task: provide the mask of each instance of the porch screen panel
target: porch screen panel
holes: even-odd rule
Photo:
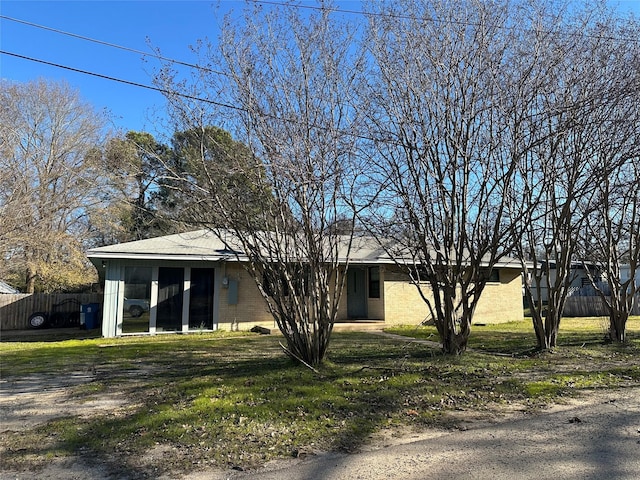
[[[149,312],[151,293],[152,267],[129,266],[125,267],[124,290],[123,316],[122,333],[137,333],[149,331]]]
[[[189,329],[193,330],[204,329],[208,330],[213,329],[214,282],[214,276],[215,270],[212,268],[191,268],[189,314]]]
[[[160,267],[158,273],[158,293],[157,310],[156,331],[178,331],[182,329],[183,289],[184,289],[184,268]]]

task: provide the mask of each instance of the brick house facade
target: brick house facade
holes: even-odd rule
[[[105,280],[102,331],[103,336],[110,337],[131,334],[223,330],[247,330],[257,325],[275,329],[275,323],[254,281],[242,265],[242,260],[230,255],[224,244],[209,232],[199,231],[97,248],[89,251],[88,255]],[[380,249],[365,241],[351,252],[349,267],[346,271],[347,279],[338,314],[338,322],[379,321],[381,325],[418,324],[428,319],[429,312],[416,287]],[[496,267],[497,274],[486,286],[474,316],[474,323],[492,323],[521,320],[523,315],[521,270],[518,261],[505,261]]]

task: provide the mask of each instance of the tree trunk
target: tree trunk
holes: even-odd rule
[[[26,276],[25,293],[31,294],[35,293],[35,284],[37,273],[31,265],[27,267]]]
[[[470,330],[471,318],[467,319],[461,319],[459,329],[455,329],[455,325],[450,325],[441,339],[444,354],[460,355],[466,351],[471,329]]]
[[[626,339],[626,326],[627,316],[622,312],[611,313],[610,317],[609,336],[610,340],[616,343],[624,343]]]
[[[544,327],[540,318],[536,318],[535,315],[532,320],[537,343],[537,348],[540,350],[545,350],[549,348],[547,342],[547,340]]]
[[[468,331],[466,334],[453,334],[449,336],[449,338],[442,340],[443,348],[443,352],[446,354],[456,355],[460,355],[466,351],[469,335]]]
[[[559,320],[553,310],[548,310],[543,317],[534,313],[533,322],[534,329],[536,336],[538,350],[543,351],[549,351],[553,349],[557,346],[557,339],[559,328]]]

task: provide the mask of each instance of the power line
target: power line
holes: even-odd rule
[[[112,43],[73,33],[42,25],[11,17],[0,14],[0,18],[32,27],[41,29],[83,40],[110,47],[154,58],[172,63],[220,75],[226,75],[222,72],[221,72],[194,64],[159,55]]]
[[[469,26],[480,26],[483,24],[476,22],[469,22],[461,20],[456,20],[448,19],[446,20],[436,19],[432,17],[418,17],[411,15],[387,12],[368,12],[361,10],[353,10],[334,7],[330,7],[314,5],[304,5],[291,3],[289,2],[285,3],[274,0],[245,0],[248,2],[256,4],[263,4],[282,7],[312,10],[326,12],[331,12],[365,16],[370,17],[393,18],[408,20],[420,20],[425,22]],[[631,43],[638,42],[638,38],[634,37],[618,37],[607,35],[596,35],[583,33],[579,33],[556,31],[547,31],[542,33],[572,36],[579,36],[584,38],[588,38],[626,42]],[[501,26],[502,29],[516,29],[517,26],[508,27],[506,26]]]
[[[333,7],[319,6],[277,2],[278,1],[262,0],[246,0],[246,1],[257,4],[265,4],[269,5],[293,8],[304,9],[327,12],[343,13],[355,15],[378,17],[383,17],[416,20],[417,17],[402,14],[375,12],[367,12],[360,10],[352,10]],[[462,24],[467,25],[476,25],[460,21],[454,21],[448,20],[446,23]],[[420,19],[427,21],[434,22],[438,21],[431,18],[423,17]]]
[[[221,107],[230,109],[246,113],[250,113],[247,109],[240,107],[199,97],[186,94],[175,91],[152,86],[97,73],[51,62],[6,51],[0,49],[0,54],[7,55],[26,60],[51,66],[79,73],[125,84],[137,87],[155,91],[168,95],[178,96],[186,99],[198,101]],[[291,119],[284,119],[272,114],[261,114],[264,116],[279,121],[283,121],[289,123],[302,123]],[[339,132],[339,130],[334,129],[317,125],[310,125],[311,128],[315,128],[319,130]],[[368,140],[375,140],[375,139],[365,136],[352,133],[346,133],[353,137]]]
[[[225,72],[218,71],[202,66],[152,53],[147,52],[73,33],[0,14],[0,18],[60,34],[102,45],[154,58],[175,64],[223,76],[228,76]],[[428,22],[434,23],[438,22],[472,26],[477,26],[477,23],[451,20],[443,21],[427,17],[416,17],[409,15],[386,12],[367,12],[360,10],[340,9],[342,8],[308,5],[303,5],[279,2],[274,0],[246,0],[249,2],[283,7],[351,14],[356,15],[386,17],[413,20],[419,19]],[[609,36],[601,36],[581,34],[584,38],[593,38],[629,42],[637,42],[638,38],[624,38]],[[79,71],[81,73],[97,76],[150,89],[157,89],[148,85],[136,84],[125,80],[112,78],[91,72]],[[21,57],[29,60],[43,63],[47,62],[27,57]],[[57,67],[73,70],[73,68],[55,64],[50,64]],[[2,52],[11,55],[12,53]],[[561,34],[563,32],[555,32]]]
[[[51,66],[75,72],[100,78],[150,90],[156,91],[165,94],[178,96],[192,100],[199,101],[226,108],[243,111],[241,108],[227,104],[170,90],[165,89],[118,78],[72,67],[55,63],[2,50],[0,50],[0,54],[3,54],[26,60]]]

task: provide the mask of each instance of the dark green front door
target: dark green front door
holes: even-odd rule
[[[362,268],[350,268],[347,273],[347,314],[350,319],[358,319],[367,318],[367,303],[366,280],[366,270]]]

